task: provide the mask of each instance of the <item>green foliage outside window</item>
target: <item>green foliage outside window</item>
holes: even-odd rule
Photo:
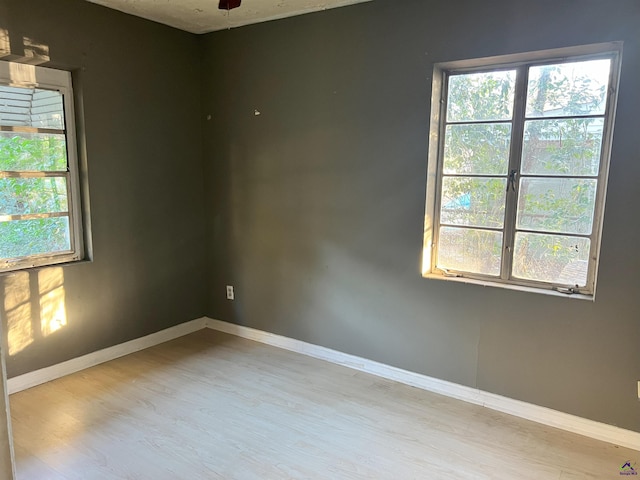
[[[65,173],[67,169],[66,148],[64,135],[45,134],[24,134],[1,132],[0,137],[0,170],[7,172],[60,172],[61,176],[34,177],[19,177],[3,176],[0,180],[0,214],[3,218],[0,222],[0,258],[14,258],[53,252],[68,251],[70,247],[68,216],[45,218],[11,219],[6,217],[13,215],[64,213],[69,211]]]
[[[559,234],[555,235],[520,234],[514,258],[514,271],[522,278],[552,281],[560,278],[565,267],[576,262],[587,264],[590,240],[570,236],[574,234],[591,235],[597,182],[598,175],[604,126],[603,118],[610,60],[599,60],[572,64],[548,65],[530,68],[522,149],[519,189],[517,228]],[[458,245],[439,245],[439,263],[450,268],[496,275],[495,264],[502,257],[502,247],[484,228],[502,228],[504,221],[515,84],[515,70],[455,75],[449,77],[447,97],[447,125],[445,135],[440,219],[442,224],[474,226],[480,229],[448,229],[446,239]],[[583,276],[578,273],[575,283],[586,281],[586,269]],[[548,178],[549,174],[568,178]]]

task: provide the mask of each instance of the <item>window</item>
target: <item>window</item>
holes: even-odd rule
[[[73,99],[70,73],[29,65],[0,61],[0,271],[4,271],[79,260],[83,255],[75,133],[73,117]]]
[[[434,76],[423,264],[423,275],[524,289],[555,291],[590,298],[594,296],[619,67],[620,44],[614,43],[471,61],[436,65]]]

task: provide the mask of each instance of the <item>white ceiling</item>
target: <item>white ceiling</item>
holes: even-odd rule
[[[218,9],[219,0],[88,0],[88,1],[127,13],[171,26],[186,31],[199,34],[297,15],[364,2],[369,0],[242,0],[241,7],[228,11]]]

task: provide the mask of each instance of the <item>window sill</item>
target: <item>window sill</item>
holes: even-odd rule
[[[92,263],[92,259],[88,258],[74,259],[65,258],[57,261],[52,261],[40,264],[28,263],[17,266],[14,268],[0,270],[0,277],[24,271],[35,271],[55,267],[68,267],[76,265],[80,265],[88,263]]]
[[[530,293],[540,294],[564,298],[582,300],[595,301],[595,295],[590,295],[578,293],[567,294],[554,290],[500,282],[494,281],[483,280],[465,277],[446,276],[441,274],[429,273],[422,273],[423,278],[430,279],[453,282],[470,284],[488,287],[493,287]]]

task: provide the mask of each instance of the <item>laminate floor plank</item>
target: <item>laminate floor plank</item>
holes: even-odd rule
[[[538,424],[295,353],[207,329],[10,396],[19,480],[76,480],[131,479],[139,480],[214,479],[262,480],[269,479],[415,479],[558,480],[619,478],[619,468],[625,461],[640,462],[640,452],[619,447]]]

